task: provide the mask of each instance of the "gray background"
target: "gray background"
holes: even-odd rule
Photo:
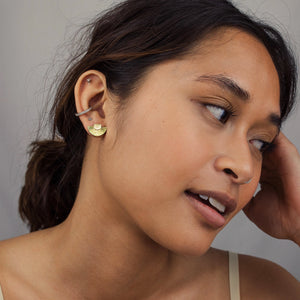
[[[27,159],[26,150],[30,141],[34,139],[39,123],[40,113],[46,100],[45,93],[47,93],[48,84],[53,78],[61,60],[63,61],[65,48],[60,47],[71,34],[98,12],[117,1],[99,0],[1,0],[0,5],[0,32],[1,44],[0,67],[0,101],[1,105],[0,118],[0,239],[5,239],[23,234],[27,232],[18,215],[18,197],[23,180]],[[266,258],[276,262],[285,268],[300,280],[300,250],[298,246],[289,241],[272,239],[255,227],[241,211],[234,219],[214,241],[213,246],[217,247]],[[234,2],[243,9],[250,10],[258,16],[279,27],[285,36],[289,35],[289,39],[296,53],[300,51],[300,0],[239,0]],[[296,145],[300,150],[300,113],[298,108],[284,126],[283,130],[286,134]]]

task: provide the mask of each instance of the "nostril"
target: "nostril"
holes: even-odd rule
[[[226,174],[231,175],[235,178],[237,179],[238,177],[231,169],[227,168],[225,168],[224,171]]]

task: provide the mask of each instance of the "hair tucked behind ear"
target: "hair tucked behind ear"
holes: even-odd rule
[[[286,118],[293,105],[295,96],[297,78],[295,62],[292,54],[279,33],[273,28],[253,19],[241,12],[227,0],[126,0],[96,19],[87,27],[86,36],[82,44],[81,52],[68,62],[68,68],[56,92],[53,106],[50,114],[53,121],[53,132],[51,140],[33,142],[30,149],[31,155],[25,179],[25,183],[20,196],[20,215],[28,224],[32,231],[50,227],[58,224],[65,220],[73,206],[78,190],[87,137],[80,121],[75,115],[74,87],[81,74],[88,70],[93,69],[102,72],[106,77],[108,89],[120,98],[119,107],[126,105],[126,99],[135,89],[148,70],[163,61],[179,58],[185,55],[210,33],[221,27],[234,27],[245,31],[254,36],[264,44],[271,56],[278,73],[280,82],[280,103],[282,119]]]

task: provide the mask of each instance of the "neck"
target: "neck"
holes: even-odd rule
[[[104,207],[101,213],[93,208],[94,203],[88,199],[80,199],[80,192],[69,218],[59,227],[59,241],[56,241],[56,245],[61,245],[56,250],[59,262],[61,278],[64,278],[64,285],[69,284],[70,288],[78,290],[80,294],[84,294],[89,299],[125,299],[124,294],[130,299],[143,298],[156,292],[170,275],[173,257],[170,252],[156,243],[132,225],[125,225],[113,217]]]

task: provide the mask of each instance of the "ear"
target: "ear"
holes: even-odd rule
[[[90,108],[91,110],[79,116],[80,119],[85,129],[87,130],[88,126],[91,126],[95,124],[101,124],[102,126],[106,126],[104,105],[108,97],[108,93],[106,83],[106,78],[104,74],[98,71],[94,70],[88,70],[81,75],[77,81],[74,90],[75,102],[77,113],[80,113]]]

